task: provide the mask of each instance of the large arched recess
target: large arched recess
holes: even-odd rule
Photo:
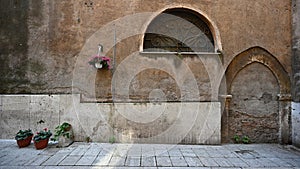
[[[232,61],[229,65],[225,73],[225,77],[227,85],[227,97],[225,103],[225,108],[222,117],[222,142],[231,142],[234,134],[238,134],[245,135],[245,133],[241,132],[232,133],[232,126],[237,127],[241,127],[237,125],[235,126],[231,123],[236,123],[238,120],[231,120],[235,118],[240,118],[241,116],[234,114],[235,108],[236,103],[234,103],[233,94],[237,94],[233,92],[233,83],[238,84],[234,82],[237,77],[241,75],[244,70],[248,70],[248,68],[257,63],[266,69],[263,69],[271,72],[270,76],[274,76],[278,84],[279,89],[278,98],[276,99],[278,103],[277,121],[273,123],[278,123],[278,132],[277,134],[279,143],[290,143],[290,130],[291,126],[290,119],[290,111],[289,107],[290,99],[290,94],[291,90],[290,85],[290,79],[287,73],[279,61],[270,53],[266,50],[260,47],[252,47],[237,55]],[[245,112],[240,120],[241,121],[245,120],[246,122],[251,123],[252,116]],[[264,132],[264,129],[259,129],[261,130],[260,134]],[[257,117],[262,118],[258,115],[259,116],[253,115]],[[265,130],[266,134],[269,131]],[[268,113],[267,115],[262,117],[267,117]],[[242,131],[240,130],[234,130],[237,131]],[[259,142],[264,142],[262,141],[256,141]],[[263,91],[261,94],[263,95]]]
[[[277,79],[280,87],[280,94],[284,95],[286,94],[290,94],[291,92],[291,85],[289,76],[279,61],[271,54],[266,50],[260,47],[252,47],[241,53],[235,57],[229,65],[227,69],[225,74],[226,78],[226,81],[229,85],[227,89],[227,94],[231,90],[230,86],[233,80],[240,70],[241,70],[251,63],[256,62],[260,63],[264,65],[270,69]]]
[[[189,13],[194,15],[198,17],[198,19],[206,23],[209,28],[209,29],[212,34],[213,39],[214,43],[214,52],[216,53],[220,51],[222,51],[222,45],[219,30],[217,26],[209,16],[199,9],[194,8],[192,7],[181,5],[172,5],[154,13],[154,14],[148,21],[143,27],[143,31],[144,33],[141,40],[140,47],[140,51],[143,52],[144,52],[144,46],[145,36],[149,27],[155,19],[161,15],[161,14],[170,12],[171,11],[181,10],[183,12]],[[153,32],[156,33],[161,33],[159,32]]]

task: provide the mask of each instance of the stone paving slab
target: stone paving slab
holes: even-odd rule
[[[184,157],[170,157],[171,161],[173,166],[186,167],[188,166],[187,162],[185,161]]]
[[[41,164],[44,166],[52,165],[55,166],[57,165],[69,155],[67,154],[56,154],[52,156],[43,163]]]
[[[154,156],[148,156],[150,157],[146,156],[146,157],[143,156],[141,160],[141,166],[153,167],[156,166],[156,160]]]
[[[95,160],[97,156],[95,155],[93,156],[84,156],[77,161],[76,165],[83,166],[91,166]]]
[[[109,166],[124,166],[125,164],[126,157],[121,157],[113,156],[110,161]]]
[[[174,149],[171,149],[167,152],[169,152],[169,156],[172,157],[183,157],[183,155],[180,150],[181,149],[177,149],[173,148]]]
[[[92,145],[92,147],[91,145],[87,151],[86,151],[84,155],[91,156],[97,156],[102,150],[101,146],[96,145]]]
[[[35,150],[33,144],[25,148],[18,148],[14,140],[0,140],[0,169],[29,168],[45,169],[78,168],[83,169],[87,168],[100,169],[126,169],[130,168],[137,169],[183,169],[187,168],[202,169],[235,169],[233,168],[245,169],[256,168],[269,169],[273,168],[278,169],[292,168],[293,169],[300,169],[300,151],[292,146],[283,146],[275,144],[254,144],[246,145],[234,144],[217,146],[193,145],[174,145],[152,144],[120,144],[98,143],[84,143],[74,142],[71,146],[64,148],[56,148],[56,145],[50,142],[49,146],[45,149],[41,150]]]
[[[97,156],[92,164],[94,166],[108,166],[110,161],[112,157],[112,155],[103,156],[101,155],[99,156]]]
[[[195,157],[185,157],[186,163],[187,161],[188,166],[193,167],[197,167],[204,166],[201,162],[199,158]]]
[[[68,156],[59,163],[59,165],[67,166],[71,166],[75,165],[77,161],[81,158],[81,156],[75,155],[71,155],[69,156]]]
[[[180,150],[183,156],[188,157],[196,157],[197,156],[194,151],[190,148],[184,148],[180,149]]]
[[[218,167],[219,166],[218,163],[213,159],[215,158],[204,157],[206,158],[200,158],[201,163],[206,167]]]
[[[166,167],[171,167],[172,165],[170,158],[166,156],[157,156],[156,158],[157,166],[161,167],[168,166]]]
[[[34,158],[30,160],[25,164],[23,165],[26,166],[39,166],[49,159],[51,156],[47,155],[42,155],[44,156],[37,156]]]
[[[140,157],[128,156],[126,159],[125,166],[136,167],[142,166],[141,165],[141,158]]]

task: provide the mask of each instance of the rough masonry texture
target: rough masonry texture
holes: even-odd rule
[[[31,91],[27,88],[30,84],[30,80],[26,75],[29,62],[28,55],[28,28],[29,30],[27,21],[28,17],[29,1],[1,1],[0,14],[0,23],[1,37],[0,58],[1,66],[0,70],[1,76],[0,82],[1,80],[0,87],[1,93],[27,92]],[[14,88],[19,90],[18,91],[14,91],[13,87]]]
[[[1,24],[1,36],[2,40],[1,43],[14,44],[18,45],[23,44],[21,48],[17,46],[11,47],[15,52],[19,51],[25,57],[22,59],[11,52],[7,51],[11,56],[9,56],[1,51],[1,58],[6,61],[2,63],[1,69],[5,66],[11,65],[11,69],[4,69],[2,73],[4,75],[9,73],[15,75],[12,71],[20,70],[23,74],[19,75],[23,80],[14,77],[15,83],[7,82],[11,76],[4,76],[1,89],[1,93],[20,93],[24,92],[37,93],[70,93],[72,86],[72,73],[78,61],[79,54],[87,40],[98,30],[115,20],[138,13],[149,12],[155,12],[158,14],[167,8],[184,7],[195,10],[204,14],[216,25],[219,31],[223,50],[224,69],[236,55],[249,48],[256,46],[260,46],[270,52],[274,57],[278,59],[287,72],[291,73],[291,35],[291,2],[287,1],[270,1],[266,0],[258,2],[246,2],[242,0],[218,1],[205,0],[200,2],[175,0],[166,2],[162,1],[141,1],[133,0],[129,2],[125,1],[81,1],[18,1],[2,2],[1,7],[4,8],[1,22],[6,22],[9,24]],[[138,51],[142,41],[142,35],[137,35],[123,39],[118,36],[116,65],[133,52]],[[97,45],[104,42],[102,37],[98,37],[97,42],[91,46],[91,55],[97,54]],[[140,22],[137,18],[127,25],[134,30],[145,31],[143,27],[137,27],[135,22]],[[124,26],[116,27],[116,31],[120,34],[130,30],[121,30]],[[143,26],[146,26],[151,20],[151,16],[144,19]],[[111,51],[107,55],[111,57],[112,53],[111,49],[104,46],[104,53]],[[22,82],[23,85],[29,85],[28,90],[24,91],[24,87],[16,85]],[[20,59],[23,63],[17,63],[12,57]],[[20,39],[10,38],[4,38],[9,35],[14,36]],[[25,60],[28,60],[28,66],[24,66]],[[112,30],[107,30],[107,34],[112,34]],[[11,25],[11,28],[4,28],[5,25]],[[6,39],[10,39],[15,42],[6,42]],[[87,64],[86,69],[91,69]],[[109,40],[113,41],[113,36]],[[84,60],[85,64],[89,60]],[[19,18],[14,20],[12,17]],[[23,65],[25,68],[21,71]],[[90,55],[85,58],[89,59]],[[18,14],[24,18],[17,16]]]
[[[300,2],[295,0],[293,2],[293,35],[292,52],[293,59],[292,61],[293,75],[292,79],[293,83],[293,93],[294,101],[299,102],[300,102],[300,16],[299,18],[300,10]]]
[[[75,140],[80,141],[84,141],[88,138],[96,142],[107,142],[113,138],[118,142],[147,143],[167,143],[220,144],[221,139],[220,126],[221,113],[220,110],[220,103],[216,102],[206,103],[197,102],[159,103],[114,103],[80,103],[80,96],[76,94],[74,95],[3,95],[0,97],[1,103],[1,131],[7,131],[1,133],[1,138],[6,138],[13,139],[15,131],[19,128],[31,128],[34,132],[44,128],[48,128],[52,130],[57,126],[65,121],[70,122],[75,133]],[[41,119],[46,123],[37,124]]]
[[[210,0],[196,1],[189,0],[153,1],[126,0],[96,1],[89,0],[49,1],[21,1],[13,0],[8,2],[0,1],[0,64],[1,120],[1,129],[9,131],[7,135],[1,135],[1,138],[12,138],[13,132],[26,127],[37,129],[35,120],[44,119],[52,127],[63,121],[70,122],[74,128],[76,140],[84,141],[86,136],[97,141],[105,141],[114,136],[119,141],[129,142],[143,139],[147,142],[173,143],[178,142],[189,143],[218,144],[222,142],[232,142],[234,135],[248,136],[252,142],[282,143],[288,144],[298,140],[291,137],[296,134],[291,122],[297,122],[298,116],[292,116],[291,101],[299,102],[299,32],[299,1],[272,1],[268,0],[254,1],[235,0],[219,1]],[[178,139],[166,137],[158,141],[148,139],[159,135],[173,126],[176,121],[187,116],[181,114],[186,110],[209,118],[200,120],[198,124],[208,124],[207,134],[204,126],[195,125],[191,128],[184,128],[184,122],[177,125],[183,125],[182,132],[192,133]],[[99,43],[104,47],[100,54],[112,58],[112,70],[97,69],[87,64],[91,57],[97,55]],[[150,119],[139,119],[152,105],[168,104],[160,113],[148,114]],[[87,113],[91,113],[94,106],[98,107],[101,116],[106,117],[104,121],[96,116],[88,116],[82,121],[79,117]],[[68,97],[68,109],[61,104],[64,97]],[[206,106],[213,104],[213,112],[206,112]],[[43,99],[50,100],[49,104],[39,104]],[[14,121],[18,124],[13,129],[9,124]],[[193,105],[199,105],[200,111],[193,110]],[[163,14],[175,14],[170,18],[165,18]],[[92,124],[88,130],[83,130],[88,124]],[[138,107],[143,104],[147,105],[142,110]],[[31,122],[22,124],[24,118]],[[76,105],[81,105],[80,110],[76,110]],[[70,99],[71,95],[76,95],[75,99]],[[143,49],[150,46],[155,49]],[[155,47],[161,46],[164,51]],[[122,105],[119,111],[118,104]],[[189,105],[186,109],[183,105]]]
[[[300,147],[300,134],[298,128],[299,130],[300,120],[300,108],[299,104],[300,100],[300,2],[295,0],[292,1],[293,9],[293,16],[292,14],[293,22],[292,21],[293,26],[292,53],[293,51],[292,55],[293,61],[292,59],[293,76],[292,74],[293,95],[292,112],[292,119],[293,131],[292,136],[294,145]]]

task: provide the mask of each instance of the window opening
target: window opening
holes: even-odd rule
[[[166,11],[156,17],[150,24],[145,34],[143,48],[145,52],[205,52],[215,52],[214,41],[213,36],[208,26],[198,14],[192,11],[185,9],[179,9],[175,8],[175,9],[166,10]]]

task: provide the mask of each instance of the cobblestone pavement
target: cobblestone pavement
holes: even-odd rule
[[[98,143],[86,143],[76,142],[66,148],[55,148],[55,144],[50,144],[45,150],[36,150],[33,144],[25,148],[18,148],[14,140],[0,140],[0,169],[13,168],[38,168],[47,169],[64,168],[71,169],[75,168],[116,169],[120,169],[133,168],[138,169],[142,168],[149,169],[174,169],[197,168],[204,169],[229,168],[300,168],[300,151],[291,146],[283,146],[275,144],[251,144],[247,145],[233,144],[217,146],[199,145],[172,145],[150,144],[120,144]]]

